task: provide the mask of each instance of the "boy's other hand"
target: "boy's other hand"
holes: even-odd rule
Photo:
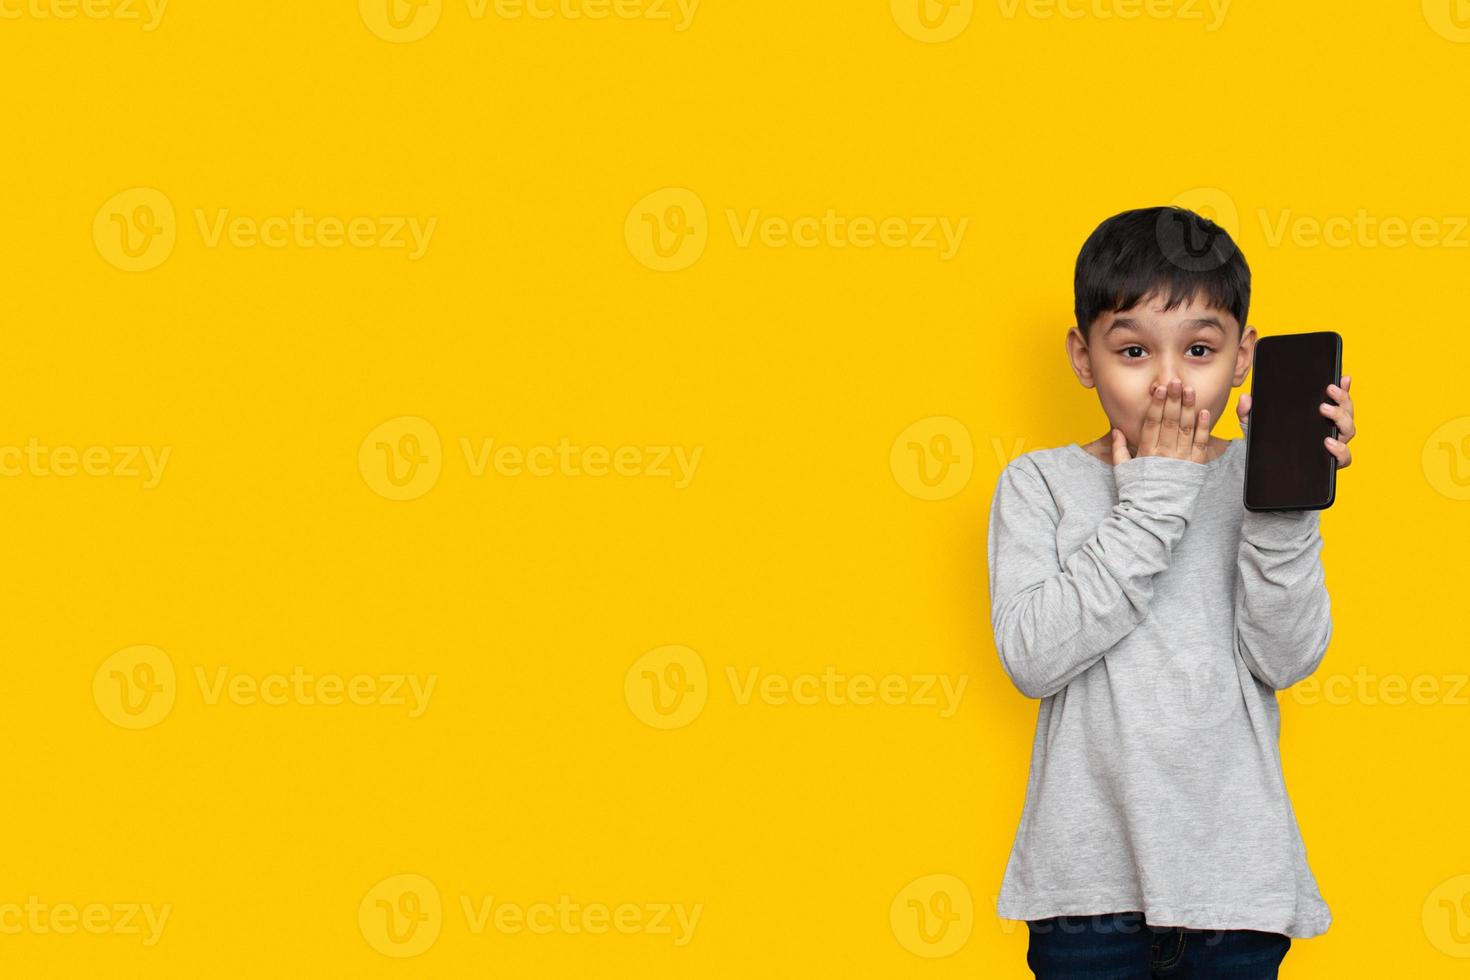
[[[1349,394],[1351,378],[1345,375],[1340,380],[1342,385],[1327,385],[1326,393],[1336,404],[1324,402],[1319,405],[1319,413],[1335,420],[1339,438],[1325,437],[1324,443],[1328,450],[1337,460],[1338,470],[1352,464],[1351,452],[1346,444],[1356,435],[1353,401]],[[1249,416],[1251,407],[1251,395],[1244,392],[1237,401],[1237,411],[1242,431],[1248,435]]]
[[[1190,460],[1202,464],[1206,461],[1210,437],[1211,420],[1208,409],[1195,410],[1195,391],[1176,377],[1153,386],[1150,406],[1144,420],[1136,456],[1157,456]],[[1112,437],[1113,460],[1115,465],[1137,457],[1130,453],[1124,434],[1115,427]]]

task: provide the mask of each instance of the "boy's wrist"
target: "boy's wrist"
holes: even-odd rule
[[[1113,466],[1118,503],[1139,511],[1160,515],[1174,515],[1188,520],[1204,484],[1208,467],[1190,460],[1172,457],[1140,456]]]
[[[1206,465],[1186,458],[1159,456],[1138,456],[1114,466],[1115,483],[1119,488],[1143,480],[1173,481],[1188,484],[1202,485],[1208,469]]]
[[[1258,511],[1244,510],[1243,527],[1247,531],[1251,530],[1280,531],[1292,533],[1300,533],[1318,529],[1320,523],[1321,509],[1306,510],[1274,511]]]

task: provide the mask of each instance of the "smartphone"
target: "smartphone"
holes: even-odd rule
[[[1335,421],[1320,412],[1318,405],[1332,402],[1326,391],[1328,384],[1340,384],[1342,365],[1342,337],[1333,330],[1261,337],[1255,347],[1251,377],[1251,408],[1247,427],[1244,506],[1249,511],[1297,511],[1329,508],[1335,500],[1337,462],[1324,444],[1325,437],[1339,437]]]

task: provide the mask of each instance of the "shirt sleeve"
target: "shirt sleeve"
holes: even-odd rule
[[[1154,576],[1168,566],[1172,550],[1184,533],[1208,469],[1204,464],[1170,457],[1137,457],[1112,467],[1118,501],[1090,539],[1061,562],[1057,546],[1058,507],[1034,463],[1022,456],[1001,472],[990,510],[988,553],[992,625],[1001,663],[1016,687],[1029,698],[1044,698],[1057,693],[1142,622],[1152,597]]]
[[[1274,690],[1285,689],[1310,675],[1322,661],[1332,633],[1330,601],[1320,556],[1323,543],[1320,533],[1320,510],[1276,512],[1244,512],[1237,564],[1235,595],[1236,649],[1253,676]]]

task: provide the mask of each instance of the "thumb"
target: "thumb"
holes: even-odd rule
[[[1125,438],[1121,430],[1114,428],[1112,432],[1112,454],[1114,465],[1126,462],[1133,458],[1129,452]]]
[[[1239,398],[1237,404],[1237,412],[1240,424],[1243,432],[1248,434],[1249,416],[1252,402],[1250,393],[1243,393]]]

